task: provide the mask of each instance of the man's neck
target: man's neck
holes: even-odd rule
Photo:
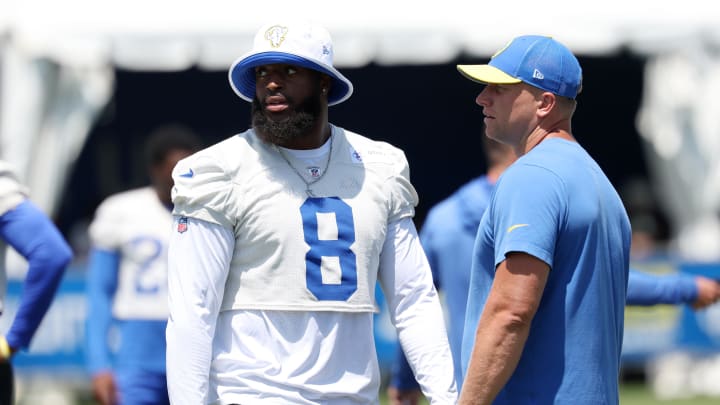
[[[277,143],[277,145],[288,149],[297,149],[301,150],[316,149],[322,146],[327,141],[331,134],[331,127],[329,123],[325,122],[315,126],[307,133],[299,137],[287,140],[283,142]]]
[[[551,125],[540,125],[528,135],[525,142],[519,148],[515,148],[515,151],[518,156],[521,156],[528,152],[543,141],[543,140],[551,138],[559,138],[568,140],[573,142],[577,142],[570,131],[570,123],[569,119],[565,119],[555,122]]]

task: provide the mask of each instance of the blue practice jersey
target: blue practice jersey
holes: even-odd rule
[[[443,291],[448,319],[448,334],[455,365],[457,384],[461,386],[462,378],[460,356],[460,349],[466,309],[473,247],[479,224],[495,184],[490,182],[485,175],[471,181],[448,198],[431,209],[420,233],[420,238],[431,266],[433,277],[438,288]]]
[[[462,384],[462,372],[460,354],[470,274],[473,247],[479,224],[495,184],[483,175],[468,182],[450,196],[430,209],[420,232],[422,245],[432,269],[434,281],[439,290],[444,292],[445,309],[448,325],[448,337],[454,362],[456,382],[459,391]],[[391,384],[401,389],[414,389],[419,387],[401,348],[398,348],[397,361],[393,366]]]

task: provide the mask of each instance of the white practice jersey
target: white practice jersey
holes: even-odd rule
[[[331,157],[327,168],[319,167],[318,181],[310,186],[312,197],[306,192],[307,184],[276,147],[260,141],[251,129],[181,161],[174,170],[175,230],[171,236],[169,258],[170,317],[168,325],[168,387],[173,404],[219,404],[242,403],[293,404],[377,404],[380,379],[373,334],[374,288],[377,280],[381,283],[401,342],[425,392],[433,404],[452,404],[456,398],[452,365],[441,309],[429,267],[412,222],[417,196],[409,180],[408,164],[402,151],[386,143],[374,141],[333,126]]]
[[[409,180],[409,169],[403,152],[384,142],[376,142],[335,127],[331,160],[321,180],[310,187],[317,197],[308,197],[305,183],[275,147],[263,143],[252,130],[231,138],[180,162],[175,169],[174,214],[208,221],[234,230],[235,246],[221,309],[301,310],[323,310],[349,312],[370,312],[375,310],[373,300],[379,257],[389,221],[413,216],[418,197]]]
[[[92,245],[96,248],[117,253],[120,259],[117,289],[113,301],[113,315],[119,319],[166,320],[168,315],[167,302],[167,243],[172,224],[172,216],[170,210],[162,204],[153,188],[145,187],[116,194],[107,198],[98,208],[89,230]]]
[[[4,161],[0,161],[0,217],[11,210],[27,198],[28,190],[20,184],[16,175],[11,166]],[[5,256],[6,258],[7,245],[5,241],[0,238],[0,313],[2,313],[4,306],[4,299],[7,287],[7,278]]]

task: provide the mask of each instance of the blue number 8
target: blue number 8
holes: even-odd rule
[[[306,281],[308,289],[313,293],[318,300],[327,300],[346,301],[357,289],[357,272],[356,255],[350,248],[355,241],[355,231],[351,207],[337,197],[327,198],[308,198],[300,208],[303,224],[304,240],[311,247],[306,256]],[[317,213],[334,213],[337,220],[338,240],[319,240]],[[341,282],[337,284],[322,284],[321,261],[323,256],[328,257],[338,257],[341,271]]]

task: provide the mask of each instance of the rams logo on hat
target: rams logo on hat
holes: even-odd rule
[[[264,38],[270,41],[272,47],[275,48],[279,47],[282,43],[288,30],[287,27],[279,26],[280,25],[275,25],[271,27],[266,30]]]

